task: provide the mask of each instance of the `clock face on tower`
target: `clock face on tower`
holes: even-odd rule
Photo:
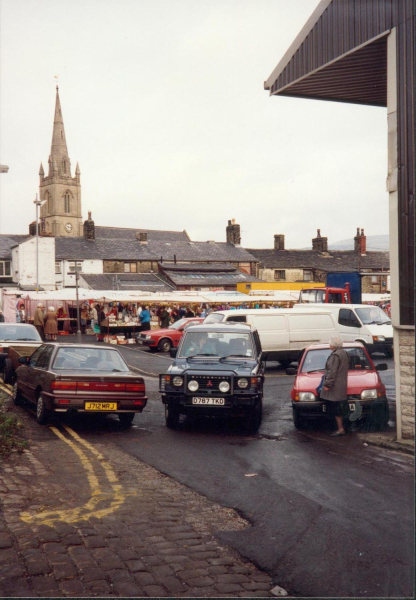
[[[72,224],[71,223],[67,223],[66,225],[65,223],[65,228],[67,232],[71,232],[73,228]]]

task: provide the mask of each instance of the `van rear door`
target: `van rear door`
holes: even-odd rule
[[[289,342],[291,350],[301,350],[312,344],[322,342],[328,342],[330,338],[336,334],[336,330],[332,315],[328,313],[319,313],[315,314],[307,313],[303,314],[296,312],[288,315],[289,331]]]
[[[247,320],[257,328],[260,338],[263,352],[268,353],[276,351],[287,351],[289,348],[289,333],[287,323],[287,316],[284,314],[276,315],[270,314],[272,315],[247,315]]]

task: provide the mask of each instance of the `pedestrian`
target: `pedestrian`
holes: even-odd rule
[[[95,325],[98,321],[98,313],[96,308],[93,304],[90,309],[91,327],[91,328],[94,332]]]
[[[44,321],[44,331],[46,340],[51,341],[56,341],[58,332],[57,321],[57,314],[53,306],[49,306]]]
[[[160,314],[160,324],[161,328],[168,328],[169,326],[170,320],[170,316],[165,306],[164,306]]]
[[[57,321],[58,331],[63,331],[64,329],[64,320],[67,316],[67,314],[64,308],[63,304],[60,304],[57,311]]]
[[[4,315],[2,310],[0,310],[0,322],[4,322],[5,320]]]
[[[39,334],[42,340],[44,340],[44,321],[45,317],[43,309],[43,305],[42,303],[38,303],[34,316],[34,325],[38,331]]]
[[[140,324],[141,324],[140,331],[146,331],[151,329],[151,315],[148,306],[143,306],[139,316]]]
[[[191,318],[195,317],[195,314],[190,305],[187,309],[186,314],[186,318]]]
[[[337,430],[330,435],[334,437],[345,435],[345,430],[343,424],[343,419],[348,413],[347,390],[349,360],[347,352],[342,348],[343,344],[342,340],[338,337],[332,337],[329,342],[332,352],[326,361],[324,377],[322,390],[320,394],[320,398],[326,401],[327,410],[328,414],[334,416],[337,424]]]

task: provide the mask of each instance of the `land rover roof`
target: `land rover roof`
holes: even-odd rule
[[[211,333],[219,332],[230,333],[246,333],[256,331],[255,327],[245,323],[237,322],[227,322],[225,323],[221,323],[203,324],[192,326],[192,328],[188,329],[187,332],[198,333],[202,332]]]

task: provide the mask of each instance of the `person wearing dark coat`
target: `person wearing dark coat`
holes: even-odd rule
[[[348,408],[347,395],[348,373],[349,360],[347,352],[342,347],[343,343],[341,339],[335,337],[330,339],[330,347],[332,352],[328,358],[326,363],[322,390],[320,394],[321,399],[327,401],[327,407],[328,413],[334,415],[337,425],[337,430],[330,435],[334,437],[345,435],[343,423],[343,417],[347,414]]]
[[[166,308],[167,307],[163,307],[163,309],[160,314],[160,322],[161,328],[168,328],[170,323],[170,317],[169,313]]]

